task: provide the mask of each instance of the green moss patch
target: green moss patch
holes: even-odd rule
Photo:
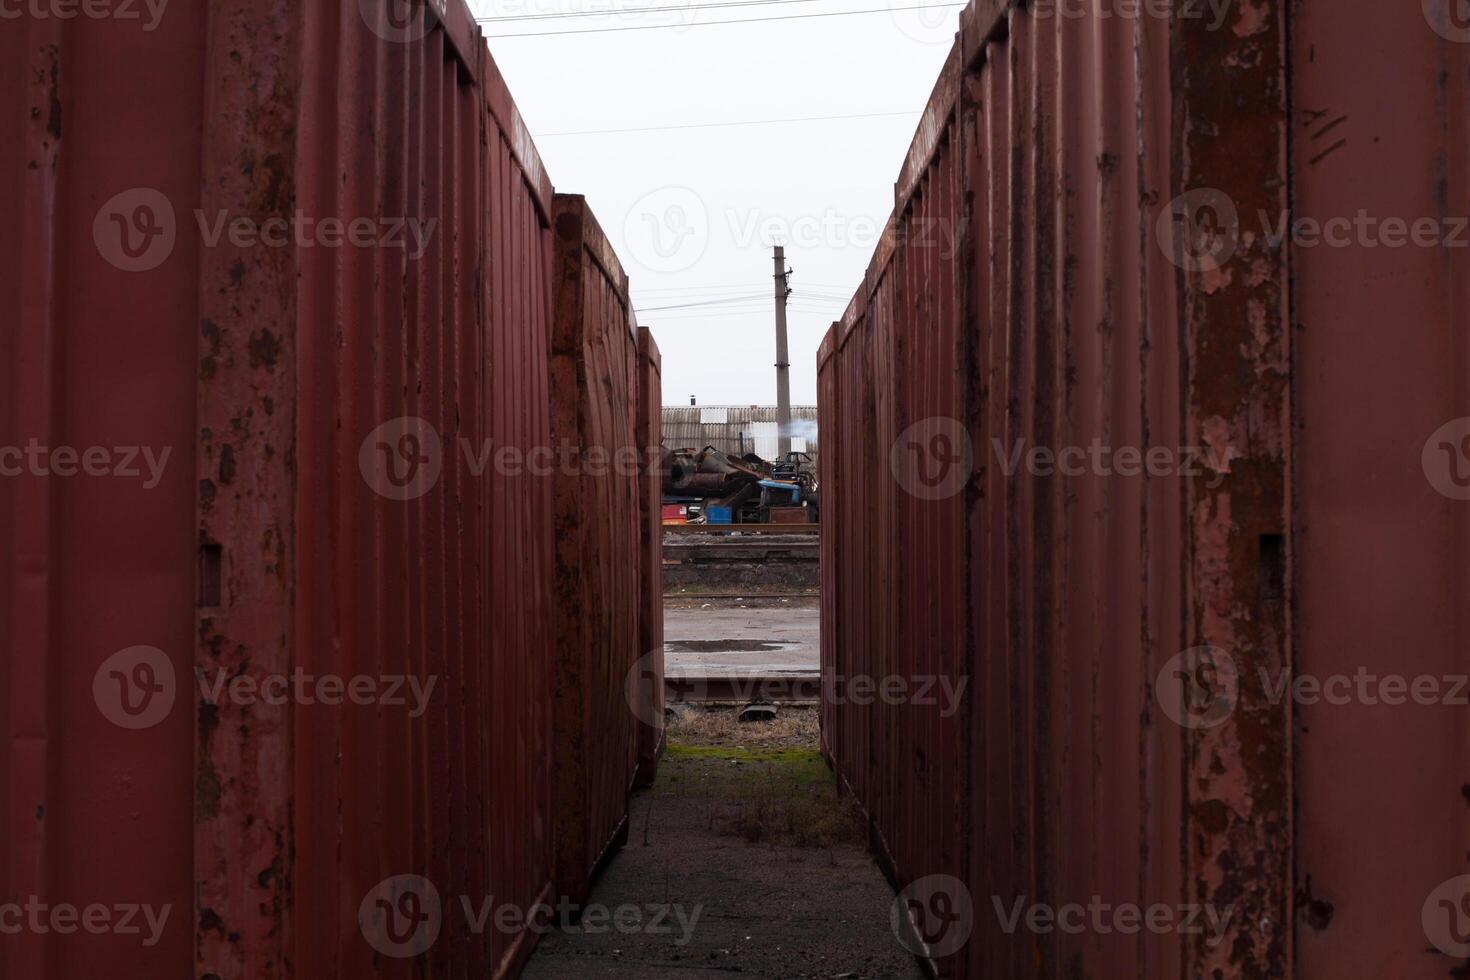
[[[819,752],[809,748],[752,748],[671,743],[660,767],[659,779],[653,790],[655,797],[705,802],[711,828],[726,835],[741,837],[751,843],[825,848],[839,842],[863,844],[864,835],[852,806],[837,796],[833,776]]]

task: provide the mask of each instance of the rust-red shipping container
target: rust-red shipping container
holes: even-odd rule
[[[0,902],[114,910],[139,905],[167,918],[140,934],[27,932],[0,938],[0,975],[34,980],[301,977],[514,976],[535,939],[515,921],[553,893],[553,622],[578,610],[554,605],[552,481],[499,455],[552,447],[550,371],[553,248],[551,183],[467,7],[461,0],[215,0],[168,6],[156,23],[36,14],[0,19],[0,165],[8,178],[0,206],[0,360],[0,465],[0,679]],[[630,588],[597,598],[607,615],[632,623],[639,605]],[[10,448],[34,445],[45,468],[14,473]],[[624,507],[618,532],[635,548],[638,514]]]
[[[556,561],[555,597],[558,610],[553,646],[556,664],[556,883],[559,898],[577,906],[586,900],[594,874],[627,840],[630,797],[637,779],[640,750],[639,699],[646,666],[640,649],[641,587],[647,576],[639,572],[648,550],[639,527],[647,495],[646,469],[639,444],[640,347],[624,270],[583,197],[558,194],[554,207],[555,253],[551,377],[555,392],[552,432],[560,456],[553,484]]]
[[[823,437],[825,750],[868,818],[935,972],[948,977],[1440,977],[1465,969],[1467,716],[1452,693],[1466,673],[1470,377],[1464,225],[1468,32],[1449,6],[1172,5],[1170,16],[974,1],[897,183],[895,218],[857,296],[818,354]],[[1166,910],[1158,925],[1092,915],[1095,904]],[[1335,702],[1318,693],[1363,676],[1397,681]],[[853,697],[854,678],[904,682],[896,697]],[[1437,700],[1404,699],[1421,678],[1437,682]]]
[[[629,695],[636,707],[639,746],[637,786],[651,786],[656,777],[658,762],[665,748],[664,703],[664,665],[663,487],[661,354],[651,330],[639,327],[639,382],[637,444],[641,454],[642,484],[640,489],[642,533],[639,641],[639,670],[630,676],[630,683],[638,687]]]

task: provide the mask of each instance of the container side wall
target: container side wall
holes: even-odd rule
[[[186,975],[191,969],[192,720],[178,688],[192,677],[195,539],[193,438],[198,249],[193,236],[148,237],[147,228],[184,230],[199,204],[200,166],[198,138],[207,13],[201,7],[175,10],[149,33],[142,24],[39,16],[18,7],[0,22],[0,170],[5,177],[0,203],[6,229],[0,243],[0,444],[21,449],[107,450],[112,476],[83,476],[76,461],[36,464],[7,451],[0,489],[0,832],[0,901],[148,906],[171,915],[158,944],[145,947],[137,936],[23,932],[0,941],[0,974],[44,980],[97,975],[137,978]],[[166,256],[153,268],[127,271],[125,246],[142,259]],[[152,726],[124,729],[113,718],[130,722],[171,705]],[[162,467],[151,477],[142,446]]]
[[[551,600],[554,574],[552,484],[543,471],[490,465],[482,494],[487,529],[489,605],[484,663],[489,690],[483,738],[489,766],[488,783],[476,794],[489,827],[491,878],[506,906],[523,910],[551,897],[554,854],[552,694],[554,681],[552,647],[557,611]],[[485,266],[480,292],[486,311],[487,386],[483,396],[492,450],[513,447],[524,453],[552,445],[550,354],[551,347],[553,235],[549,219],[552,199],[539,159],[515,111],[495,108],[511,101],[486,51],[483,77],[491,138],[487,141],[484,201]],[[514,975],[534,947],[535,934],[494,938],[494,957],[504,975]]]
[[[665,744],[664,711],[664,593],[662,503],[663,498],[661,354],[649,328],[639,328],[639,373],[637,442],[640,455],[641,582],[640,586],[639,669],[628,681],[637,684],[635,707],[639,728],[638,785],[652,785]]]
[[[508,314],[488,304],[483,280],[491,269],[510,269],[507,294],[524,302],[509,313],[521,328],[547,335],[549,241],[542,203],[519,166],[503,166],[507,146],[478,81],[483,66],[468,62],[442,25],[403,42],[372,29],[356,4],[325,4],[307,10],[298,37],[315,54],[301,86],[295,150],[246,167],[230,156],[234,137],[221,145],[221,175],[240,174],[242,200],[224,205],[233,214],[268,218],[275,213],[246,194],[266,188],[302,214],[368,222],[387,237],[374,247],[300,248],[288,273],[297,285],[294,329],[242,317],[271,283],[248,263],[265,249],[221,260],[223,310],[205,341],[205,369],[240,378],[235,387],[204,385],[202,399],[220,418],[202,428],[203,486],[217,485],[204,534],[224,558],[222,618],[209,614],[200,670],[263,680],[275,672],[376,681],[383,703],[331,705],[324,697],[294,701],[288,727],[259,704],[202,704],[210,774],[220,773],[220,816],[201,826],[199,857],[204,882],[233,882],[239,893],[201,897],[201,965],[222,974],[249,972],[250,943],[236,940],[261,908],[295,910],[294,929],[263,922],[262,936],[294,936],[294,962],[316,976],[395,975],[407,965],[385,959],[364,942],[357,907],[384,878],[419,874],[443,895],[486,895],[523,908],[548,893],[551,839],[545,817],[551,746],[529,721],[515,767],[495,772],[489,759],[504,749],[487,732],[502,697],[510,712],[546,716],[547,674],[516,691],[522,636],[491,637],[491,554],[511,552],[521,581],[549,576],[549,539],[521,549],[510,538],[538,525],[521,515],[491,529],[485,516],[493,482],[479,456],[490,437],[492,324]],[[429,957],[453,971],[484,972],[525,952],[524,936],[470,933],[451,915]],[[263,789],[278,785],[252,762],[251,740],[281,728],[292,732],[295,744],[275,761],[294,772],[294,822],[286,835],[262,821]],[[227,626],[244,611],[251,575],[295,585],[289,634],[262,617],[257,625],[271,635],[240,643]],[[249,503],[261,482],[239,474],[286,465],[296,480],[293,503]],[[545,349],[533,343],[503,358],[502,373],[532,387],[545,372]],[[240,855],[254,835],[290,843],[274,863]],[[285,425],[283,446],[254,434],[240,419]],[[278,186],[249,177],[294,160]],[[297,86],[235,85],[242,90],[294,95]],[[509,206],[487,219],[490,188],[504,194]],[[258,391],[279,374],[288,380],[284,392]],[[243,19],[228,26],[243,36],[259,26]],[[283,900],[255,892],[290,886]],[[266,656],[276,648],[287,656],[278,668]],[[240,126],[262,128],[260,109]]]
[[[1289,849],[1268,843],[1290,835],[1289,711],[1243,679],[1236,710],[1209,727],[1164,710],[1182,651],[1207,645],[1239,660],[1241,674],[1288,661],[1288,596],[1276,584],[1289,498],[1285,255],[1243,235],[1233,270],[1199,269],[1175,255],[1167,234],[1172,198],[1207,185],[1251,210],[1281,208],[1285,192],[1284,13],[1278,5],[1226,11],[1225,19],[1061,17],[1054,6],[971,5],[898,181],[893,235],[821,355],[822,426],[832,542],[824,553],[824,669],[835,676],[936,677],[961,694],[946,705],[835,700],[824,708],[824,741],[842,783],[857,795],[896,885],[917,889],[916,927],[940,907],[931,890],[957,888],[974,909],[974,937],[957,952],[932,935],[933,970],[953,977],[1279,975],[1289,967],[1289,943],[1259,923],[1288,921]],[[1230,917],[1218,942],[1179,932],[1005,929],[994,910],[1088,903],[1096,896],[1113,905],[1204,905]],[[1227,150],[1251,145],[1245,164]]]
[[[1464,437],[1470,430],[1470,266],[1467,257],[1467,80],[1470,34],[1450,3],[1386,8],[1367,32],[1310,4],[1293,9],[1292,220],[1313,223],[1350,247],[1331,247],[1326,239],[1293,249],[1297,491],[1293,578],[1297,584],[1297,677],[1345,678],[1298,708],[1296,735],[1298,792],[1296,957],[1299,976],[1442,977],[1464,972],[1467,964],[1426,942],[1426,924],[1445,938],[1466,924],[1454,893],[1429,901],[1439,885],[1467,873],[1466,775],[1470,745],[1463,697],[1447,695],[1470,672],[1467,561],[1470,550]]]
[[[285,460],[296,475],[293,507],[241,509],[269,525],[251,532],[241,517],[219,523],[227,570],[270,577],[295,561],[289,669],[311,676],[376,679],[402,695],[371,706],[295,703],[290,724],[296,804],[290,838],[298,872],[286,901],[273,905],[253,890],[277,882],[276,866],[239,869],[238,840],[260,832],[259,789],[229,784],[240,829],[211,843],[220,865],[207,879],[249,884],[233,901],[239,918],[280,905],[294,909],[294,962],[315,976],[408,975],[409,963],[382,956],[363,940],[358,905],[385,879],[418,875],[452,903],[467,895],[523,910],[551,897],[551,662],[524,655],[548,644],[551,578],[550,487],[521,468],[496,465],[491,449],[549,445],[550,197],[543,171],[487,51],[468,61],[450,19],[404,41],[371,28],[356,4],[326,4],[306,11],[300,37],[315,55],[302,87],[295,181],[280,192],[303,213],[370,221],[389,238],[375,248],[300,249],[294,333],[278,346],[297,355],[290,390],[247,405],[229,391],[218,424],[200,431],[242,436],[233,418],[280,419],[294,443],[286,451],[258,438],[207,455],[239,468]],[[450,905],[429,959],[451,975],[512,975],[529,956],[533,935],[473,930]],[[248,325],[219,333],[243,344],[229,364],[256,385],[271,374],[276,330]],[[229,754],[262,726],[262,708],[219,706],[242,717],[217,729]],[[240,968],[240,944],[212,944],[207,932],[200,944],[221,976]],[[210,642],[204,660],[211,672],[219,649],[247,657],[230,671],[270,673],[238,645]],[[255,561],[228,558],[257,539],[268,550]],[[202,922],[230,922],[218,908],[201,906]],[[222,603],[234,616],[241,599],[227,591]],[[235,299],[226,318],[251,304]],[[320,910],[337,911],[327,928]],[[247,277],[233,287],[260,289]]]
[[[196,970],[228,975],[284,976],[290,952],[294,859],[291,705],[246,702],[215,685],[222,678],[257,684],[270,676],[290,675],[299,642],[291,627],[298,577],[296,543],[297,379],[302,353],[297,326],[302,310],[296,251],[224,240],[200,254],[196,460],[199,562],[213,584],[201,597],[190,673],[207,686],[187,685],[181,706],[195,722],[194,869],[198,892],[190,911],[200,928],[195,943]],[[300,124],[297,94],[304,85],[299,62],[304,10],[297,4],[227,3],[210,7],[203,158],[204,192],[199,211],[208,220],[291,220],[302,178],[294,133]]]
[[[0,944],[0,972],[25,977],[311,977],[516,976],[535,936],[467,928],[458,900],[478,897],[523,910],[552,899],[552,482],[521,467],[495,465],[485,447],[550,447],[551,188],[534,146],[464,4],[394,22],[387,2],[226,2],[167,10],[154,31],[122,22],[24,16],[0,20],[7,102],[0,162],[12,176],[0,212],[17,229],[0,281],[0,357],[14,377],[0,388],[0,443],[133,447],[142,479],[0,478],[0,535],[9,546],[0,584],[3,689],[0,816],[7,841],[0,893],[80,906],[144,904],[169,914],[160,941],[142,946],[131,936],[25,936]],[[439,939],[416,960],[384,956],[358,911],[382,881],[420,875],[446,902]],[[155,268],[126,272],[163,230],[171,249]],[[630,633],[638,610],[632,594],[608,602]],[[604,530],[635,542],[636,513]],[[599,688],[622,705],[621,676]],[[156,704],[166,707],[152,725],[134,724]],[[346,225],[345,240],[330,240],[329,218]]]
[[[891,692],[880,699],[888,738],[874,759],[875,774],[893,804],[879,818],[903,887],[967,864],[969,810],[954,803],[969,796],[970,665],[966,653],[968,552],[951,544],[964,536],[965,481],[971,458],[964,379],[964,291],[968,268],[960,261],[966,228],[960,180],[965,160],[959,121],[962,73],[957,49],[944,69],[899,182],[900,203],[894,219],[893,256],[884,287],[868,310],[891,311],[892,438],[874,473],[887,497],[895,593],[889,634],[892,644],[874,663],[873,676]]]
[[[839,325],[834,324],[824,336],[817,354],[818,414],[833,426],[825,435],[830,444],[840,443],[843,423],[838,407],[837,363],[834,359]],[[838,649],[847,641],[843,620],[846,611],[840,593],[836,593],[820,605],[820,664],[823,677],[837,676]],[[823,589],[839,590],[842,585],[841,571],[845,566],[837,535],[831,532],[834,525],[829,522],[821,535],[819,547]],[[836,706],[832,699],[824,697],[820,707],[821,752],[835,769],[838,740]],[[837,456],[825,455],[818,459],[818,477],[824,507],[838,507],[841,482],[835,479],[832,468]]]
[[[551,358],[553,435],[558,454],[553,494],[557,565],[554,593],[557,605],[556,662],[556,764],[557,890],[574,905],[585,901],[593,874],[627,837],[629,795],[636,776],[639,746],[636,685],[628,681],[639,665],[639,576],[634,574],[643,556],[637,428],[638,344],[628,298],[627,279],[583,198],[558,195],[555,204],[555,308]]]

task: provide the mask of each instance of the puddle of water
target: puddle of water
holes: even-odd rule
[[[700,653],[768,652],[790,649],[790,644],[765,641],[730,639],[704,640],[670,641],[664,645],[669,652]]]

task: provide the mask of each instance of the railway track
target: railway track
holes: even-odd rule
[[[749,703],[753,701],[767,701],[777,703],[816,703],[821,701],[821,679],[818,671],[771,674],[744,674],[729,672],[709,674],[668,675],[665,679],[666,703],[706,704],[711,703]]]
[[[665,560],[734,562],[803,561],[815,562],[819,560],[820,550],[817,540],[788,540],[782,541],[743,539],[739,540],[719,539],[701,539],[697,540],[682,540],[664,545]]]
[[[694,600],[724,599],[749,601],[771,599],[820,599],[820,591],[805,591],[765,592],[758,591],[706,593],[685,592],[673,593],[666,593],[664,597],[667,600],[687,599]]]
[[[690,538],[715,538],[736,535],[766,535],[771,536],[790,535],[816,537],[820,536],[820,525],[745,524],[739,525],[664,525],[664,531],[667,536]]]
[[[818,585],[820,558],[820,540],[816,535],[743,535],[739,537],[700,535],[673,538],[665,542],[663,553],[666,591],[688,588],[702,593],[741,596],[742,590],[775,589],[785,592],[814,591]]]

